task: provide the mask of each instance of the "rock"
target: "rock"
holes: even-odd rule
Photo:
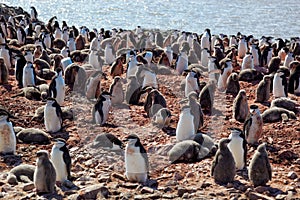
[[[141,200],[148,199],[160,199],[161,197],[161,195],[159,194],[147,194],[143,195],[136,195],[135,194],[134,199],[138,200],[141,199]]]
[[[75,190],[79,189],[74,183],[68,180],[66,180],[61,184],[64,186],[70,189],[75,189]]]
[[[291,160],[299,158],[297,157],[299,156],[290,150],[285,150],[281,152],[280,152],[278,156],[279,159],[284,160]]]
[[[164,199],[174,199],[179,196],[176,195],[174,194],[163,194],[162,197]]]
[[[269,190],[269,188],[264,186],[259,186],[255,188],[255,191],[259,193],[263,193]]]
[[[182,180],[184,178],[180,173],[176,172],[173,177],[174,177],[174,180],[177,181]]]
[[[121,174],[116,173],[112,173],[111,176],[113,178],[120,179],[118,180],[126,181],[126,177]]]
[[[292,171],[288,173],[288,178],[293,179],[295,179],[299,176],[293,171]]]
[[[98,179],[99,182],[101,183],[108,182],[110,180],[110,176],[106,175],[101,175]]]
[[[29,183],[24,184],[23,189],[23,191],[29,191],[34,189],[35,187],[33,182]]]
[[[269,197],[255,192],[249,192],[247,195],[247,196],[249,199],[250,200],[258,200],[256,199],[265,200],[269,200],[273,199]]]
[[[107,188],[102,185],[104,184],[97,184],[95,185],[89,186],[79,191],[80,197],[84,199],[97,199],[98,195],[98,193],[102,193],[100,194],[104,196],[108,196],[109,192]],[[108,197],[104,197],[106,198]]]
[[[13,174],[9,174],[7,178],[7,182],[12,185],[17,185],[18,184],[17,177]]]
[[[98,192],[96,200],[97,199],[101,199],[105,198],[105,199],[109,198],[110,193],[107,187],[101,187],[100,192]]]
[[[183,193],[187,193],[189,191],[185,188],[182,187],[178,188],[177,193],[177,194],[180,198],[181,197],[185,194]]]
[[[288,196],[283,194],[279,194],[274,198],[277,200],[283,200],[288,199],[286,197]]]
[[[17,139],[22,142],[24,143],[35,144],[50,144],[50,140],[51,136],[45,132],[39,129],[33,128],[29,128],[21,131],[17,134]]]
[[[17,127],[13,127],[15,134],[19,133],[21,131],[25,129],[19,126],[15,126]]]
[[[150,193],[150,194],[154,193],[154,190],[151,188],[147,187],[143,187],[140,192],[143,194],[145,194]]]

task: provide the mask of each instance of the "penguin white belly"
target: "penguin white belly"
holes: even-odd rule
[[[253,65],[255,66],[259,66],[259,57],[257,51],[255,51],[252,53],[253,59]]]
[[[168,56],[169,64],[172,65],[173,57],[173,53],[171,52],[166,52],[167,58]]]
[[[65,94],[65,83],[62,77],[58,78],[56,80],[56,87],[57,93],[56,100],[59,105],[62,106],[64,102]]]
[[[18,30],[17,33],[17,39],[19,44],[23,45],[24,44],[22,35],[21,31]]]
[[[207,48],[208,50],[210,47],[209,36],[208,36],[204,35],[206,36],[201,37],[201,49]]]
[[[69,40],[67,43],[68,48],[69,46],[69,51],[71,52],[76,50],[76,47],[74,39]]]
[[[99,111],[95,111],[95,120],[96,124],[102,124],[102,119],[100,115]]]
[[[238,55],[241,59],[242,58],[246,55],[247,50],[247,47],[245,43],[244,42],[240,42],[242,43],[239,43],[238,48]]]
[[[89,55],[89,64],[91,64],[95,69],[99,69],[101,67],[99,62],[98,59],[97,51],[92,50]]]
[[[105,48],[105,59],[106,63],[110,65],[110,64],[114,62],[115,58],[115,57],[112,52],[112,49],[110,48]]]
[[[276,74],[275,74],[273,82],[273,94],[275,98],[282,97],[286,97],[284,89],[284,86],[282,84],[282,79]]]
[[[16,139],[12,124],[11,122],[7,122],[6,120],[1,120],[0,123],[0,153],[11,153],[15,154],[16,150]]]
[[[108,118],[109,112],[111,105],[111,100],[106,100],[103,104],[103,108],[102,106],[103,112],[103,124],[106,123],[106,122]]]
[[[42,164],[38,163],[37,164],[38,166],[36,168],[34,174],[34,184],[37,191],[37,192],[41,191],[45,191],[47,187],[46,181],[45,178],[45,172],[46,174],[44,167],[39,166]]]
[[[216,71],[217,70],[216,66],[213,62],[209,61],[208,66],[209,80],[212,81],[216,82],[217,84],[218,77]]]
[[[188,68],[188,60],[183,58],[183,57],[180,56],[178,59],[176,66],[176,70],[180,76],[182,73],[182,72]]]
[[[208,67],[209,60],[209,56],[208,52],[205,51],[207,50],[203,50],[201,54],[201,63],[204,67]]]
[[[256,116],[253,116],[252,119],[252,123],[249,129],[247,138],[246,139],[249,144],[253,144],[259,141],[257,140],[259,139],[262,132],[262,128],[263,124],[261,117],[258,120]]]
[[[143,85],[142,83],[142,88],[146,88],[144,87],[149,86],[156,88],[158,88],[157,81],[155,73],[153,73],[149,71],[145,71],[144,76]]]
[[[5,49],[0,49],[0,57],[3,57],[5,63],[8,70],[11,68],[11,64],[10,60],[9,51]]]
[[[232,154],[234,158],[235,162],[236,168],[240,170],[244,168],[245,163],[244,162],[244,154],[243,143],[243,139],[241,138],[233,138],[229,144],[228,143],[228,147]]]
[[[185,93],[185,97],[189,97],[188,96],[189,93],[194,91],[198,93],[199,91],[199,87],[197,81],[197,79],[192,77],[188,77],[186,78]]]
[[[56,109],[54,107],[50,106],[45,106],[44,115],[45,126],[47,131],[50,132],[56,132],[60,130],[61,128],[61,121],[57,115],[56,113]]]
[[[50,36],[46,36],[44,39],[44,43],[46,47],[47,48],[51,48],[51,40]]]
[[[135,74],[137,70],[137,65],[135,63],[131,63],[133,62],[132,60],[129,64],[126,75],[127,79],[131,76],[135,76]]]
[[[91,99],[96,98],[96,93],[97,87],[100,81],[98,77],[97,78],[91,77],[89,82],[86,87],[86,95],[88,99]]]
[[[30,68],[25,66],[23,69],[23,78],[22,76],[23,87],[27,87],[31,85],[33,85],[34,87],[35,84],[33,70],[33,68]]]
[[[68,175],[66,166],[63,159],[63,152],[61,151],[57,148],[53,147],[51,153],[51,160],[54,166],[56,173],[56,181],[58,181],[62,182],[66,180]]]
[[[193,123],[194,119],[193,115],[189,112],[191,111],[184,111],[184,112],[180,114],[180,116],[176,130],[176,139],[177,141],[181,141],[189,139],[195,134],[194,125]]]

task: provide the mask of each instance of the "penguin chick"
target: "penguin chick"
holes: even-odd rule
[[[171,116],[171,114],[170,110],[166,108],[161,108],[161,109],[157,111],[157,112],[152,118],[152,123],[160,128],[163,128],[168,126],[170,122],[172,114]]]
[[[266,145],[264,142],[263,144],[259,145],[251,161],[250,160],[249,171],[249,178],[252,183],[253,183],[254,187],[261,186],[265,185],[267,182],[271,180],[272,176],[272,172],[271,167],[266,149]]]
[[[41,150],[37,152],[37,154],[36,169],[35,169],[33,181],[36,189],[37,194],[53,193],[55,188],[56,178],[56,172],[52,162],[49,160],[49,156],[48,151],[44,150]]]
[[[216,154],[212,163],[211,170],[211,176],[213,176],[216,183],[227,184],[228,182],[232,182],[236,173],[235,163],[234,158],[232,154],[228,148],[227,145],[231,140],[226,138],[224,138],[220,140],[219,144],[219,148]]]
[[[233,118],[240,122],[244,122],[246,118],[248,115],[249,111],[247,99],[246,92],[245,90],[240,90],[238,94],[234,100],[233,105]]]
[[[111,104],[110,95],[108,92],[102,92],[93,108],[92,112],[93,118],[93,122],[97,124],[104,125],[106,122],[108,118],[109,112],[111,108]]]
[[[127,144],[125,150],[125,166],[126,172],[125,174],[127,178],[130,182],[137,182],[144,183],[147,181],[148,177],[149,167],[149,163],[147,153],[145,149],[141,143],[139,137],[135,134],[130,134],[127,138],[128,143]]]
[[[265,75],[261,81],[259,83],[256,90],[256,95],[255,102],[263,103],[268,101],[270,97],[270,92],[271,80],[271,76],[269,75]]]
[[[192,140],[185,140],[175,144],[169,152],[169,159],[171,163],[183,162],[187,162],[187,163],[199,161],[205,157],[209,154],[209,149],[200,145],[200,144]]]
[[[71,159],[68,148],[67,148],[65,140],[61,138],[57,138],[52,148],[51,154],[51,160],[53,164],[56,171],[56,181],[58,181],[62,183],[67,180],[70,180],[71,178]]]
[[[113,150],[111,151],[120,150],[124,148],[124,147],[123,143],[114,135],[110,133],[105,133],[97,135],[92,145],[90,146],[93,148],[102,148],[106,150]]]

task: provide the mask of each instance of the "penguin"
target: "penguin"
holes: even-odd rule
[[[209,151],[208,149],[202,146],[198,143],[192,140],[186,140],[176,143],[168,153],[169,157],[169,160],[172,164],[180,162],[186,163],[190,163],[199,161],[208,155]]]
[[[260,81],[256,89],[255,98],[255,102],[262,103],[268,102],[270,97],[270,91],[271,81],[271,77],[270,75],[266,75],[262,78],[264,79]]]
[[[123,149],[124,149],[124,145],[122,141],[121,141],[114,135],[110,133],[103,133],[98,135],[97,135],[93,142],[93,143],[91,146],[91,148],[95,148],[96,149],[101,148],[105,150],[115,151],[119,151]]]
[[[33,179],[34,185],[36,189],[37,194],[40,195],[44,194],[53,193],[55,189],[56,179],[56,172],[54,167],[53,164],[49,158],[49,155],[47,150],[40,150],[35,154],[37,155],[36,166],[34,173]]]
[[[44,123],[47,131],[53,133],[57,132],[61,130],[63,121],[62,116],[62,111],[60,106],[56,101],[54,98],[48,98],[44,110]]]
[[[59,105],[62,106],[64,102],[65,94],[65,82],[62,73],[62,67],[61,69],[60,67],[56,69],[56,74],[52,79],[49,86],[49,95],[47,96],[54,98]]]
[[[16,152],[16,138],[12,123],[10,122],[10,118],[14,118],[13,117],[6,109],[0,107],[0,154],[15,154]]]
[[[74,63],[72,63],[66,68],[64,72],[65,76],[65,84],[73,91],[80,92],[78,93],[84,94],[87,75],[83,67],[80,66]]]
[[[228,78],[226,84],[226,94],[233,94],[231,95],[236,96],[240,90],[239,78],[238,74],[234,72],[234,73],[231,74]]]
[[[26,34],[22,26],[18,26],[17,29],[17,38],[18,42],[20,45],[24,45],[26,40]]]
[[[297,119],[297,117],[293,111],[288,111],[290,110],[280,107],[273,107],[266,109],[261,115],[263,119],[263,123],[272,123],[282,121],[283,117],[283,116],[287,116],[289,120],[290,119]]]
[[[231,152],[228,148],[227,146],[228,144],[231,140],[227,138],[222,138],[219,143],[219,147],[218,151],[217,151],[211,166],[211,173],[210,173],[213,177],[216,183],[225,184],[226,184],[233,181],[236,173],[236,169],[235,162],[234,158]]]
[[[35,7],[31,6],[30,9],[30,17],[32,22],[38,21],[37,20],[38,14]]]
[[[238,43],[237,39],[235,35],[230,35],[229,40],[229,47],[231,47],[237,45],[238,45]]]
[[[162,108],[158,110],[157,113],[154,114],[152,118],[152,123],[153,125],[158,127],[158,128],[162,129],[169,126],[171,119],[171,115],[172,117],[171,111],[167,108]]]
[[[34,67],[32,62],[28,61],[27,62],[24,68],[23,67],[22,80],[22,85],[23,87],[27,87],[32,85],[35,86],[36,84],[36,76]]]
[[[100,96],[98,98],[96,103],[93,107],[92,113],[93,117],[93,122],[97,124],[104,125],[106,122],[108,118],[109,113],[111,106],[110,94],[107,92],[102,92]]]
[[[201,65],[202,65],[207,68],[208,66],[210,54],[210,52],[207,48],[203,48],[205,49],[202,49],[201,54]]]
[[[89,75],[91,76],[87,79],[85,89],[85,94],[88,99],[92,99],[96,98],[97,99],[99,97],[101,89],[101,80],[102,78],[106,79],[106,75],[99,70],[97,72],[96,70],[93,74]]]
[[[50,156],[51,156],[51,160],[54,166],[56,173],[56,181],[63,183],[64,181],[72,179],[71,178],[71,157],[68,149],[65,140],[61,138],[57,138],[59,139],[56,139],[52,148]]]
[[[149,68],[144,65],[138,65],[138,67],[135,75],[142,84],[142,88],[150,87],[154,88],[158,88],[157,78],[155,72],[153,71]]]
[[[106,64],[110,65],[114,62],[115,58],[115,52],[111,44],[110,43],[106,43],[106,45],[104,51],[104,55]]]
[[[138,66],[137,56],[136,56],[134,51],[131,51],[127,54],[129,54],[128,57],[129,55],[127,66],[126,78],[128,79],[128,77],[133,76],[135,76]]]
[[[11,70],[11,51],[7,44],[1,44],[0,47],[0,57],[4,57],[2,58],[4,59],[8,72],[10,68]]]
[[[246,92],[245,90],[240,90],[238,94],[235,98],[233,104],[233,118],[238,121],[242,123],[245,121],[249,113],[248,103],[247,99]]]
[[[201,45],[201,49],[205,49],[205,48],[209,50],[210,52],[211,40],[211,34],[210,29],[206,28],[208,29],[205,29],[203,34],[202,34],[200,43]]]
[[[125,99],[127,103],[127,104],[138,105],[142,90],[142,86],[139,83],[136,77],[135,76],[131,76],[127,78],[127,85],[125,93]]]
[[[31,50],[25,50],[25,52],[24,56],[27,62],[29,62],[33,63],[34,58],[32,53]]]
[[[285,74],[284,69],[280,68],[275,74],[273,80],[273,96],[276,98],[283,97],[287,97],[288,95],[288,90],[287,92],[288,87],[287,82],[287,78]]]
[[[257,43],[252,43],[250,47],[250,53],[252,54],[253,58],[253,63],[254,67],[258,67],[260,65],[260,61],[261,53]]]
[[[181,75],[185,69],[186,70],[188,67],[188,56],[186,52],[185,51],[181,51],[177,58],[176,62],[175,67],[176,70],[178,75]]]
[[[269,181],[271,181],[272,177],[272,171],[268,156],[266,149],[266,143],[262,143],[264,144],[260,144],[257,149],[250,162],[249,169],[249,178],[252,183],[254,186],[255,187],[259,186],[263,186]]]
[[[258,142],[259,138],[262,136],[263,128],[263,120],[259,109],[257,105],[251,105],[250,108],[250,112],[245,121],[243,127],[243,131],[244,131],[247,142],[247,143],[252,145]]]
[[[292,94],[299,95],[300,95],[300,62],[296,61],[290,63],[290,73],[288,87],[288,92]]]
[[[144,105],[144,109],[147,114],[147,117],[151,118],[152,117],[157,113],[157,111],[161,109],[162,108],[166,108],[167,106],[166,101],[163,95],[156,89],[149,87],[148,87],[143,90],[144,92],[147,91],[149,91],[148,92]]]
[[[261,67],[265,67],[268,66],[269,63],[272,57],[272,48],[269,44],[265,46],[264,46],[263,50],[261,52],[261,56],[260,65]]]
[[[110,73],[112,77],[119,76],[120,76],[124,73],[123,64],[123,63],[125,60],[124,56],[119,56],[119,58],[118,56],[112,64],[110,69]]]
[[[118,76],[116,76],[113,81],[111,85],[110,84],[109,92],[111,96],[111,101],[112,105],[115,105],[122,104],[124,100],[124,95],[123,86],[122,82],[124,81]]]
[[[195,92],[190,92],[188,96],[188,103],[191,109],[191,114],[193,115],[194,119],[193,124],[194,122],[195,132],[193,133],[197,133],[199,128],[201,128],[204,124],[204,116],[201,107],[201,105],[198,100],[198,94]]]
[[[186,105],[181,108],[181,112],[179,118],[179,119],[176,130],[176,140],[177,142],[190,139],[192,137],[195,135],[195,131],[194,118],[191,111],[191,107],[187,105]]]
[[[199,96],[199,98],[202,110],[203,110],[203,112],[209,115],[212,115],[214,106],[214,100],[216,87],[216,83],[213,81],[209,81],[203,88],[200,93]]]
[[[217,86],[218,90],[222,92],[226,90],[226,83],[229,76],[232,72],[233,69],[231,59],[225,58],[224,59],[220,61],[221,74],[220,75],[218,80],[218,84]]]
[[[268,66],[268,74],[272,74],[278,72],[276,71],[280,68],[281,62],[281,61],[280,57],[276,56],[277,57],[272,57],[272,58],[269,63]]]
[[[216,83],[219,78],[219,74],[217,73],[216,72],[217,69],[220,69],[219,63],[216,57],[212,56],[210,57],[209,58],[208,64],[208,68],[209,80],[211,81],[215,81]]]
[[[205,134],[201,132],[197,132],[199,133],[195,134],[193,138],[190,138],[194,141],[201,145],[201,147],[208,149],[208,153],[207,156],[211,156],[215,155],[215,154],[217,150],[217,146],[212,138],[206,134]]]
[[[235,164],[237,170],[241,170],[245,168],[247,163],[247,142],[245,138],[244,132],[238,128],[230,128],[230,132],[231,132],[228,138],[228,139],[232,140],[227,144],[228,148],[231,152],[234,158]]]
[[[186,73],[187,71],[187,75],[185,79],[186,79],[185,90],[185,97],[189,97],[187,96],[192,92],[196,92],[198,95],[200,92],[200,90],[199,85],[200,87],[199,78],[199,74],[192,70],[185,70]]]
[[[293,61],[294,61],[295,56],[294,56],[293,52],[288,52],[285,58],[283,66],[288,67],[289,67],[290,63]]]
[[[165,49],[164,51],[168,59],[169,66],[172,66],[173,58],[173,51],[170,45],[168,45]]]
[[[130,134],[127,138],[128,143],[126,144],[125,153],[125,170],[126,170],[125,174],[127,178],[130,182],[135,182],[144,183],[147,181],[148,177],[149,167],[149,163],[147,153],[141,142],[139,138],[136,134]]]
[[[8,84],[8,81],[9,73],[7,69],[7,67],[3,58],[4,57],[0,57],[0,85],[3,84]]]
[[[246,54],[243,58],[242,63],[241,70],[248,69],[253,69],[254,67],[253,57],[252,54],[248,53],[246,53]]]
[[[241,37],[238,43],[238,57],[242,59],[244,58],[248,50],[247,42],[246,41],[245,36],[241,36]]]

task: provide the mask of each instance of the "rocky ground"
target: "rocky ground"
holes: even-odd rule
[[[219,185],[215,183],[210,175],[210,169],[213,158],[208,158],[200,162],[188,164],[183,163],[170,165],[166,153],[175,142],[174,132],[179,118],[179,102],[183,96],[180,90],[180,83],[183,77],[175,75],[158,75],[159,89],[166,98],[168,107],[173,114],[169,132],[167,133],[153,126],[149,118],[147,118],[142,106],[130,106],[125,105],[112,108],[107,125],[101,127],[91,123],[92,118],[91,111],[94,102],[88,101],[85,97],[73,96],[68,92],[64,106],[73,108],[75,120],[64,120],[65,128],[60,132],[50,135],[54,138],[61,137],[67,139],[72,159],[72,175],[76,178],[73,182],[76,187],[70,188],[63,186],[56,188],[56,194],[39,198],[71,199],[89,198],[146,199],[155,199],[162,198],[166,199],[181,198],[226,199],[296,199],[300,197],[300,160],[299,156],[300,148],[300,120],[291,120],[287,122],[270,123],[263,126],[264,134],[259,142],[266,142],[273,173],[272,179],[267,186],[254,188],[249,182],[246,171],[238,172],[233,183],[225,185]],[[108,152],[103,150],[89,148],[97,134],[110,132],[122,139],[131,133],[137,133],[148,152],[150,163],[150,179],[146,186],[127,182],[124,173],[124,152]],[[1,173],[0,186],[0,197],[10,199],[28,199],[37,198],[32,182],[10,185],[6,180],[10,169],[20,164],[30,164],[35,165],[35,152],[42,149],[51,150],[52,144],[45,145],[17,143],[17,152],[15,156],[2,156],[0,164]],[[35,110],[45,103],[40,101],[30,101],[24,97],[10,98],[20,91],[17,86],[13,76],[10,76],[9,84],[0,86],[0,94],[1,104],[9,109],[18,118],[13,120],[14,126],[20,126],[26,128],[34,127],[45,130],[44,124],[31,120]],[[205,116],[204,126],[201,130],[214,138],[216,142],[220,139],[229,135],[228,127],[237,127],[242,128],[242,124],[232,119],[232,105],[234,97],[216,91],[215,107],[219,113],[211,116]],[[249,105],[253,103],[254,99],[256,83],[240,82],[241,88],[246,90]],[[248,153],[248,164],[254,153],[255,147],[250,147]],[[102,87],[107,89],[112,80],[110,77],[106,82],[102,81]],[[258,104],[262,113],[268,106]],[[299,102],[300,98],[290,94],[290,98]],[[206,80],[205,73],[201,79]],[[108,67],[103,67],[106,72]]]

